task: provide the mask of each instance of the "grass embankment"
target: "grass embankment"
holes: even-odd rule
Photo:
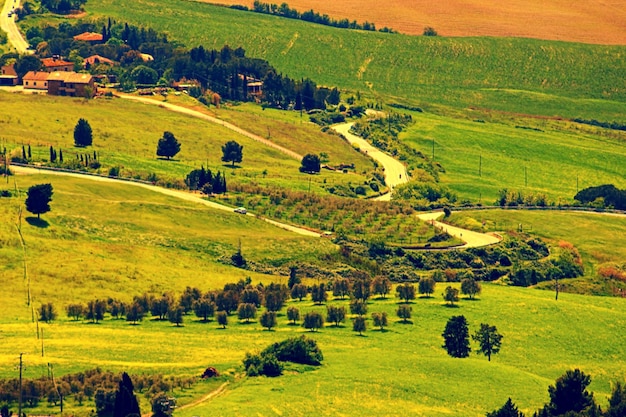
[[[624,101],[626,97],[626,69],[621,58],[626,51],[625,46],[604,46],[508,38],[469,38],[413,37],[404,35],[344,30],[194,2],[163,0],[153,3],[140,0],[130,4],[116,0],[94,0],[87,8],[92,17],[109,17],[140,25],[148,25],[169,35],[189,47],[199,45],[219,49],[225,44],[246,49],[248,55],[266,59],[280,71],[293,78],[309,77],[320,84],[361,91],[369,94],[400,97],[403,101],[414,100],[417,104],[435,103],[459,108],[474,107],[530,114],[616,121],[624,122]]]
[[[324,170],[321,175],[309,176],[299,172],[300,161],[293,159],[274,149],[215,124],[148,105],[134,103],[119,99],[100,99],[88,101],[71,98],[0,93],[4,105],[0,107],[0,122],[3,127],[2,144],[21,157],[21,145],[31,145],[34,160],[49,158],[49,146],[63,149],[65,161],[75,158],[77,153],[98,153],[103,167],[101,171],[106,174],[111,166],[121,166],[122,175],[129,175],[154,173],[158,176],[183,180],[191,170],[206,164],[214,172],[218,170],[226,172],[227,181],[254,182],[265,185],[274,185],[308,191],[310,184],[312,192],[324,192],[321,187],[326,183],[361,184],[367,179],[362,172],[371,172],[373,163],[340,138],[322,133],[313,125],[292,126],[285,134],[277,135],[283,138],[281,145],[300,153],[316,152],[325,147],[330,164],[354,163],[356,173],[346,174]],[[156,159],[156,144],[165,131],[172,131],[181,144],[181,150],[173,162]],[[73,130],[79,118],[87,118],[94,132],[93,146],[85,149],[73,148]],[[223,165],[221,146],[229,140],[235,140],[244,146],[242,163],[234,169]],[[257,117],[258,122],[274,131],[285,130],[284,122]],[[219,114],[228,114],[230,110],[222,109]]]
[[[434,160],[443,166],[445,173],[440,175],[441,181],[457,193],[461,199],[468,199],[474,203],[490,205],[496,201],[499,190],[504,189],[519,191],[523,194],[542,194],[555,203],[572,201],[575,194],[581,189],[602,184],[614,184],[619,188],[626,188],[626,150],[624,146],[626,135],[622,132],[587,127],[564,121],[542,120],[526,120],[515,119],[505,122],[494,120],[479,122],[465,119],[444,117],[428,113],[412,113],[414,123],[399,135],[401,140],[432,158],[434,141]],[[477,114],[477,119],[485,115]]]
[[[449,220],[454,224],[474,230],[497,231],[506,230],[517,231],[520,224],[525,232],[528,232],[540,237],[555,246],[561,241],[568,241],[578,249],[584,262],[585,274],[583,278],[565,281],[566,291],[594,294],[611,293],[613,287],[610,280],[602,278],[598,275],[599,268],[614,265],[624,265],[626,258],[626,217],[607,214],[545,211],[505,210],[485,210],[483,211],[466,211],[453,213]],[[540,285],[553,287],[552,281]],[[481,226],[485,221],[485,229]]]

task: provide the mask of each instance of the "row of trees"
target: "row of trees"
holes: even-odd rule
[[[464,358],[469,356],[471,350],[469,338],[470,337],[467,319],[462,315],[450,317],[442,334],[444,341],[444,347],[450,356],[457,358]],[[483,353],[490,361],[491,355],[499,353],[503,336],[499,334],[496,327],[485,323],[481,323],[479,329],[472,335],[472,339],[478,343],[479,347],[477,353]]]

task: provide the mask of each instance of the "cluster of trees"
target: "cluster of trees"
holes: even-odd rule
[[[442,334],[444,341],[443,347],[451,357],[460,358],[464,358],[468,357],[471,351],[469,329],[467,319],[462,315],[451,317],[448,321]],[[492,354],[497,354],[500,350],[503,336],[499,334],[496,327],[482,322],[480,326],[472,336],[472,339],[477,342],[479,346],[477,352],[485,355],[490,362]]]
[[[52,13],[67,14],[74,10],[80,10],[82,6],[86,3],[86,0],[42,0],[40,5]]]
[[[193,170],[186,176],[185,181],[186,186],[191,190],[201,191],[205,194],[219,194],[227,192],[226,179],[224,174],[219,171],[217,171],[214,175],[210,169],[205,169],[203,165],[200,169]]]
[[[603,411],[587,388],[591,382],[591,377],[578,369],[568,371],[557,379],[554,385],[547,387],[550,399],[542,408],[533,413],[533,417],[620,417],[626,415],[626,386],[619,382],[614,385],[607,409]],[[486,417],[524,417],[510,397],[502,407],[486,414]]]
[[[616,130],[622,130],[626,131],[626,124],[615,122],[603,122],[595,120],[596,119],[589,120],[578,118],[576,118],[572,120],[577,123],[586,124],[599,127]]]
[[[494,204],[504,207],[530,206],[537,207],[545,207],[553,203],[548,200],[546,195],[542,193],[535,194],[535,193],[526,192],[511,190],[506,188],[498,190],[498,198]]]
[[[98,417],[115,417],[128,414],[115,414],[115,410],[128,409],[129,404],[135,410],[130,393],[139,392],[150,398],[156,397],[161,393],[166,393],[178,388],[188,388],[196,382],[197,378],[193,377],[165,377],[159,374],[151,375],[140,375],[132,376],[132,390],[130,387],[131,377],[117,374],[97,368],[92,370],[56,377],[56,384],[49,378],[44,377],[33,379],[25,378],[22,383],[22,395],[24,403],[27,407],[37,407],[41,401],[46,401],[51,405],[57,405],[71,397],[77,405],[81,405],[86,401],[94,401]],[[19,381],[15,379],[0,380],[0,403],[4,403],[9,407],[19,402]]]
[[[601,208],[610,207],[619,210],[626,210],[626,190],[620,190],[611,184],[609,185],[604,185],[586,188],[578,192],[573,198],[582,204],[590,205]]]
[[[323,355],[315,340],[308,338],[304,336],[290,338],[281,342],[274,343],[258,354],[254,354],[246,353],[243,363],[246,372],[248,376],[256,376],[263,375],[273,377],[281,375],[283,368],[283,362],[290,362],[307,365],[319,366],[323,360]]]
[[[256,0],[254,1],[252,11],[259,13],[275,15],[287,18],[301,20],[318,24],[340,28],[349,29],[353,29],[371,31],[377,31],[374,23],[365,22],[362,24],[357,23],[356,20],[351,21],[345,18],[340,20],[333,19],[325,14],[322,15],[312,9],[301,13],[296,10],[289,7],[287,3],[283,3],[280,5],[263,2]],[[385,27],[378,30],[381,32],[395,33],[392,29]],[[240,10],[250,10],[245,6],[231,6]]]
[[[515,265],[509,276],[512,284],[518,286],[529,286],[545,281],[555,281],[558,290],[558,280],[566,278],[575,278],[583,275],[584,271],[582,259],[577,249],[571,243],[563,241],[559,243],[559,255],[544,261],[537,261]]]

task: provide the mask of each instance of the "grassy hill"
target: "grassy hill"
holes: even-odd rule
[[[191,170],[204,165],[215,171],[226,171],[227,181],[250,182],[307,190],[311,179],[313,190],[318,191],[325,182],[340,183],[363,183],[366,173],[373,169],[373,162],[354,150],[348,143],[335,136],[322,133],[316,125],[277,120],[259,115],[248,122],[264,127],[260,134],[266,137],[268,130],[281,140],[278,144],[302,154],[326,150],[330,164],[355,163],[356,173],[347,175],[325,171],[320,175],[312,176],[299,173],[300,161],[291,158],[274,149],[215,124],[148,105],[139,104],[119,99],[100,99],[89,101],[71,98],[14,94],[0,92],[0,96],[7,105],[0,108],[0,122],[3,126],[2,145],[21,156],[21,145],[31,145],[34,160],[49,159],[49,145],[64,151],[65,160],[75,158],[76,154],[98,152],[105,175],[112,166],[121,167],[124,175],[141,175],[145,180],[146,174],[153,173],[162,178],[182,180]],[[156,144],[165,131],[172,131],[181,144],[181,151],[172,162],[156,159]],[[73,130],[78,118],[87,118],[94,132],[93,147],[86,150],[73,148]],[[221,146],[229,140],[235,140],[244,146],[243,162],[235,169],[223,166]],[[233,111],[224,108],[219,110],[219,116],[226,116]],[[158,127],[153,126],[158,120]]]
[[[392,96],[422,104],[434,103],[463,108],[471,106],[513,112],[572,118],[579,117],[624,122],[624,101],[626,97],[626,67],[622,58],[626,50],[625,46],[603,46],[507,38],[464,38],[420,37],[343,30],[199,3],[170,0],[123,2],[116,0],[94,0],[87,6],[92,17],[112,17],[119,20],[153,27],[190,46],[201,44],[219,49],[225,44],[235,47],[242,46],[249,55],[265,58],[281,71],[294,78],[309,77],[322,84],[357,90],[364,94]]]

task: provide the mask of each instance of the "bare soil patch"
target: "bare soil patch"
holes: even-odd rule
[[[425,26],[433,27],[441,36],[476,36],[519,37],[613,45],[626,45],[626,9],[622,0],[509,0],[505,2],[489,0],[450,0],[439,2],[418,2],[414,0],[341,0],[330,2],[326,0],[289,0],[287,5],[302,12],[311,9],[334,18],[374,22],[378,29],[386,26],[403,33],[414,35],[421,35]],[[240,3],[252,8],[253,0],[202,0],[210,3],[231,5]],[[280,4],[282,1],[265,0],[265,2]]]

